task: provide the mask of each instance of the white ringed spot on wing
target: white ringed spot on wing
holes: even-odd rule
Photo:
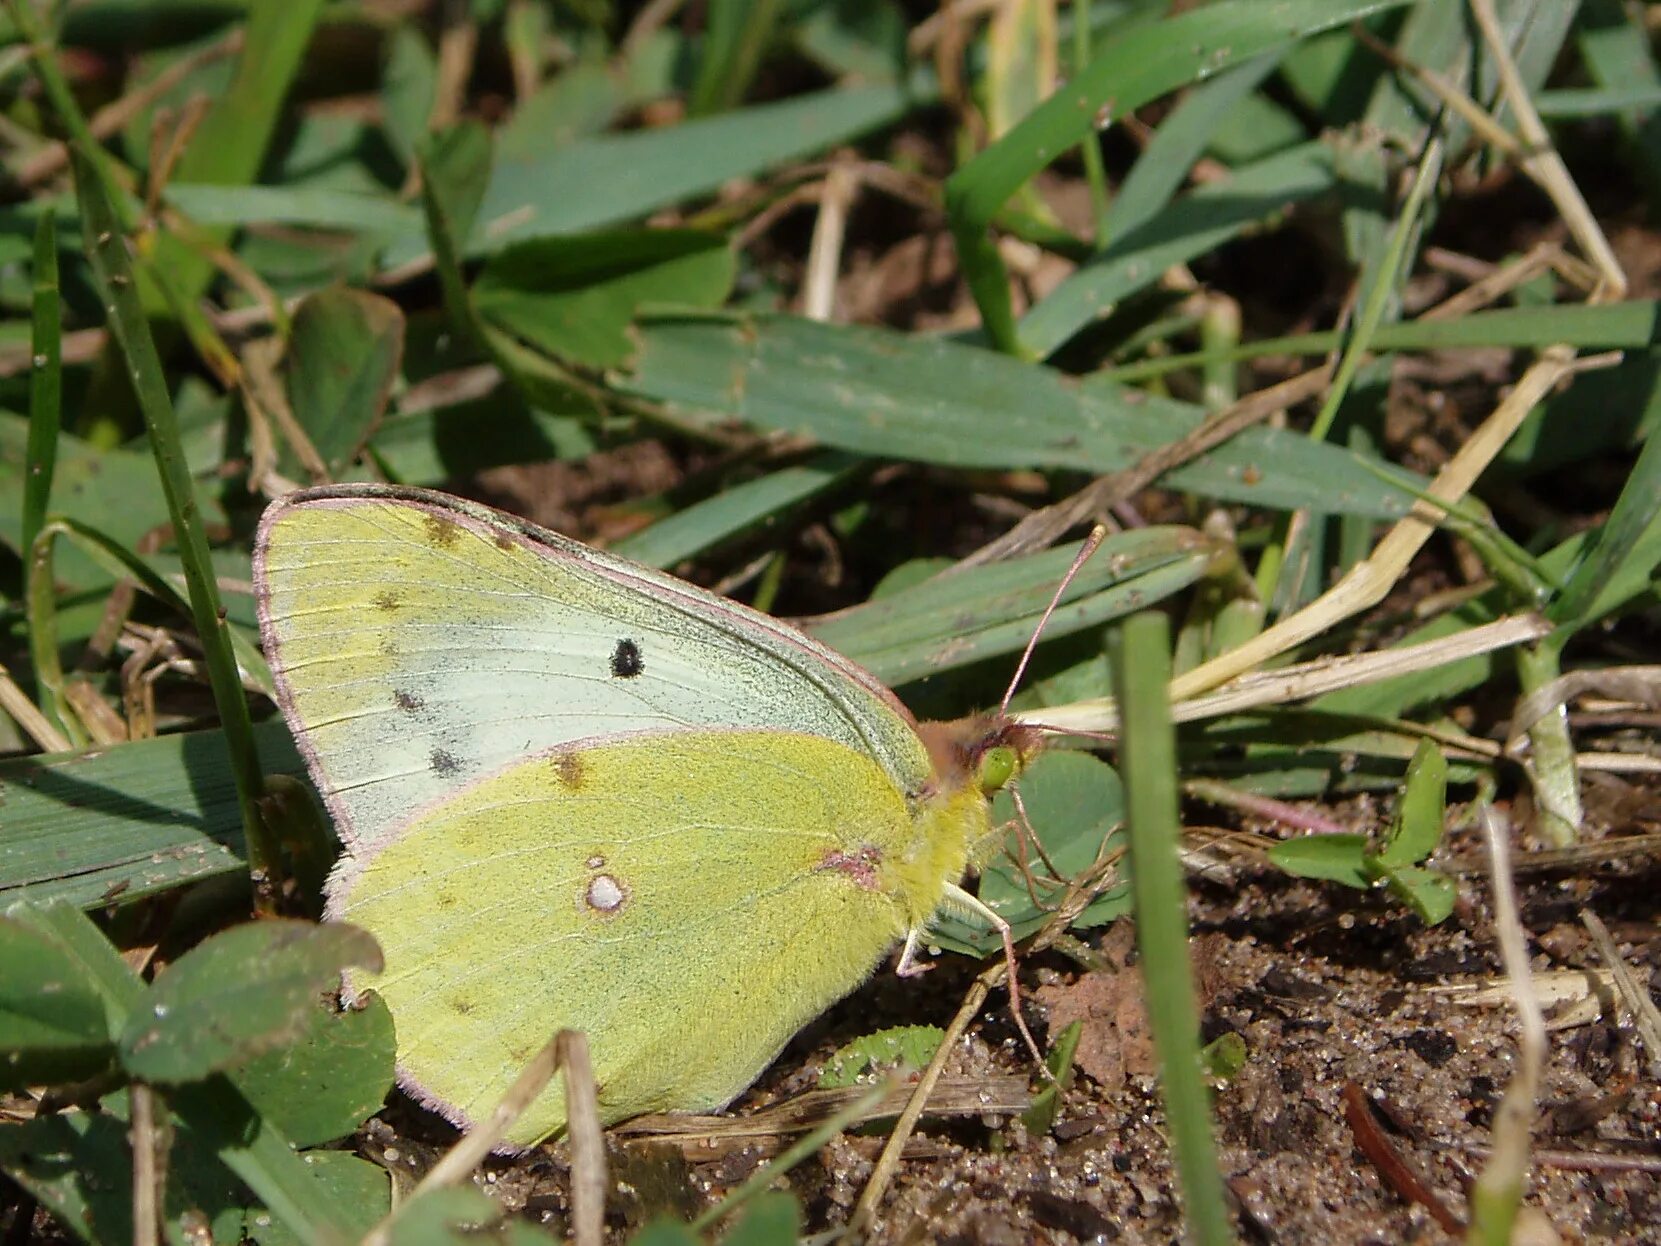
[[[584,891],[583,902],[590,911],[601,916],[611,916],[621,911],[628,897],[627,891],[613,875],[599,874],[590,879]]]

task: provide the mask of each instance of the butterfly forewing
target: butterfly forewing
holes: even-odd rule
[[[713,727],[777,729],[823,737],[874,760],[901,793],[917,792],[930,777],[930,762],[906,710],[867,673],[784,625],[679,581],[483,508],[438,494],[380,486],[341,486],[299,492],[268,510],[257,540],[255,570],[264,639],[286,715],[346,841],[357,851],[378,845],[416,811],[512,764],[576,740]]]

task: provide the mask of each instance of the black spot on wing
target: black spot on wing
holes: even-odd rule
[[[612,675],[617,678],[632,678],[641,674],[644,669],[643,655],[638,644],[633,639],[625,638],[619,640],[611,656],[610,667]]]

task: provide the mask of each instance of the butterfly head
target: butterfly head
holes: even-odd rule
[[[1005,788],[1018,776],[1042,745],[1041,731],[998,714],[983,714],[946,722],[921,723],[919,732],[930,752],[938,785],[948,791],[972,788],[987,796]]]

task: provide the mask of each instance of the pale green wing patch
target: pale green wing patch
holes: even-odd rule
[[[925,784],[931,768],[907,711],[869,674],[782,623],[674,579],[490,510],[430,491],[359,485],[301,491],[269,507],[259,531],[254,563],[264,641],[283,707],[341,832],[354,851],[377,844],[413,811],[517,761],[576,739],[703,727],[770,728],[822,736],[875,759],[902,792]]]
[[[454,794],[362,860],[344,860],[330,886],[330,915],[369,929],[386,954],[383,975],[353,974],[352,986],[381,992],[396,1017],[402,1079],[416,1096],[461,1122],[491,1109],[529,1058],[562,1026],[588,1033],[603,1117],[609,1122],[648,1111],[719,1108],[751,1082],[797,1029],[863,980],[906,927],[903,864],[920,830],[899,790],[867,755],[825,738],[774,731],[690,731],[648,736],[540,754]],[[514,1127],[512,1141],[531,1143],[563,1126],[563,1101],[556,1086]]]

